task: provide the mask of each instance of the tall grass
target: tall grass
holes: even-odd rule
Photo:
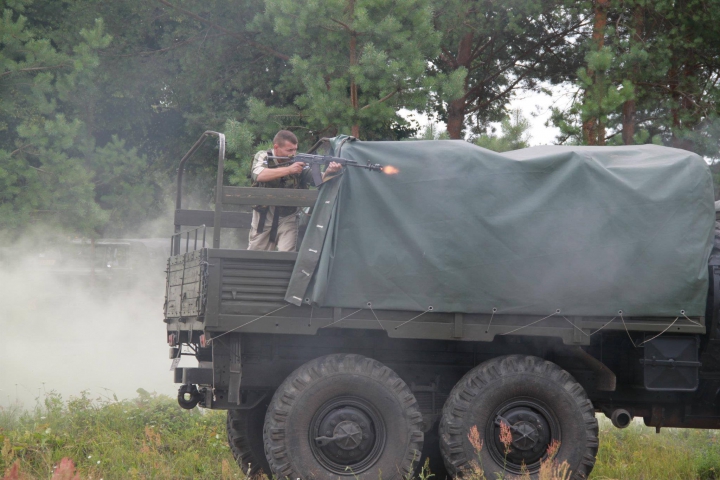
[[[32,410],[23,410],[17,406],[0,407],[0,480],[5,476],[22,480],[49,479],[62,468],[59,464],[63,458],[71,459],[77,469],[78,478],[83,480],[140,479],[245,479],[230,454],[225,435],[225,411],[180,410],[175,399],[141,391],[135,400],[93,399],[84,394],[66,401],[53,393],[46,395]],[[720,435],[714,431],[665,429],[659,434],[637,422],[623,430],[615,429],[605,418],[600,417],[600,448],[595,467],[590,478],[597,480],[621,479],[634,480],[720,480]],[[15,464],[17,476],[9,476]],[[429,473],[426,469],[420,477],[428,478]],[[560,474],[552,474],[557,478],[565,478]]]
[[[39,479],[50,478],[62,459],[69,458],[74,462],[81,479],[225,479],[244,478],[229,452],[226,440],[224,411],[181,410],[175,400],[165,396],[158,396],[139,390],[139,396],[132,401],[92,400],[86,394],[64,401],[56,394],[49,394],[32,411],[22,411],[16,407],[0,408],[0,479],[17,461],[24,478]]]
[[[590,478],[598,480],[615,479],[654,480],[688,480],[699,479],[703,480],[720,479],[720,434],[715,430],[663,429],[658,435],[653,428],[646,427],[636,419],[627,429],[617,429],[604,417],[600,417],[600,446],[595,467]]]

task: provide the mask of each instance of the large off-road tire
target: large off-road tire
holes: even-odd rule
[[[243,472],[249,476],[253,476],[265,474],[270,476],[270,469],[264,452],[263,433],[265,414],[270,401],[269,395],[253,408],[248,410],[228,410],[227,417],[227,431],[228,443],[235,459]]]
[[[399,480],[412,473],[419,463],[423,442],[422,424],[423,419],[414,396],[406,384],[393,370],[372,359],[352,354],[333,354],[310,361],[291,374],[277,390],[267,411],[264,434],[266,456],[273,474],[279,479],[328,480],[341,478]]]
[[[537,478],[541,462],[545,459],[548,447],[554,439],[561,443],[555,459],[561,463],[567,460],[574,479],[586,479],[593,467],[598,448],[598,426],[593,407],[584,390],[569,373],[552,363],[533,356],[511,355],[490,360],[469,371],[453,389],[444,407],[440,425],[441,448],[448,471],[454,475],[460,475],[472,468],[471,461],[475,460],[484,471],[487,478],[495,478],[497,472],[519,476],[524,464],[533,479]],[[511,427],[512,439],[509,453],[505,456],[505,448],[500,439],[500,425],[503,421]],[[468,436],[475,425],[482,445],[479,456]]]

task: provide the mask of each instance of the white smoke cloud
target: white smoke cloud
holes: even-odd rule
[[[1,248],[0,261],[0,407],[17,401],[28,407],[45,392],[58,391],[65,399],[86,389],[94,397],[134,397],[138,388],[170,395],[176,394],[177,386],[172,382],[163,314],[165,252],[157,252],[153,259],[141,262],[120,281],[117,275],[109,281],[107,261],[97,258],[94,286],[87,263],[63,261],[57,247],[40,247],[35,237]],[[64,246],[89,251],[88,247],[61,241]],[[99,257],[103,249],[98,247],[96,251]],[[190,364],[194,359],[183,359]]]

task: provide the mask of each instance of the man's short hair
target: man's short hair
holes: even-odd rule
[[[290,131],[286,130],[280,130],[275,136],[273,140],[273,144],[282,145],[286,142],[292,143],[294,145],[298,145],[298,140],[295,134]]]

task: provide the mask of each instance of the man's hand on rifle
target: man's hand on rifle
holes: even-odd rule
[[[342,169],[342,165],[336,162],[330,162],[328,166],[325,171],[325,174],[330,174],[335,173],[341,170]]]
[[[343,166],[339,163],[331,161],[326,168],[322,175],[323,182],[327,176],[332,177],[335,173],[341,171]]]
[[[264,168],[257,176],[257,182],[267,182],[290,175],[300,174],[305,166],[305,162],[297,162],[285,167],[269,168]]]
[[[288,167],[289,169],[289,174],[293,175],[297,174],[300,174],[305,166],[305,162],[295,162]]]

